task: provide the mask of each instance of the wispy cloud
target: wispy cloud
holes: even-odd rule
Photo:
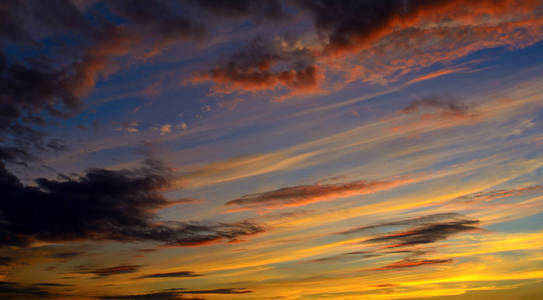
[[[451,259],[424,259],[420,260],[414,259],[405,259],[385,266],[372,269],[373,270],[387,270],[400,269],[417,267],[429,265],[444,264],[453,262],[453,260]]]
[[[340,198],[368,194],[392,188],[410,182],[405,179],[403,180],[363,181],[365,180],[341,183],[304,185],[288,187],[266,192],[246,195],[242,197],[226,202],[227,206],[238,206],[244,209],[256,209],[260,208],[271,209],[275,209],[300,206],[322,201],[331,201]]]
[[[100,299],[162,299],[175,299],[179,300],[186,299],[192,299],[194,300],[203,298],[184,297],[184,295],[200,294],[205,295],[209,294],[222,295],[228,295],[232,294],[235,295],[251,293],[253,291],[243,288],[225,288],[211,289],[195,290],[191,290],[180,288],[174,288],[161,291],[144,294],[125,295],[103,296],[97,297]]]
[[[82,274],[90,274],[95,275],[101,277],[105,277],[122,274],[133,273],[137,272],[142,266],[140,265],[119,265],[112,267],[98,268],[94,269],[83,266],[77,267],[73,270],[77,273]]]
[[[190,271],[179,271],[177,272],[157,273],[144,275],[137,277],[138,279],[157,278],[171,278],[198,277],[203,275]]]

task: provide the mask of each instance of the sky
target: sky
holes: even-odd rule
[[[248,299],[340,299],[519,300],[543,298],[543,1],[535,0],[89,0],[3,0],[0,7],[0,299]]]

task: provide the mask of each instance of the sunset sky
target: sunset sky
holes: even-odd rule
[[[543,0],[43,0],[1,0],[0,15],[0,299],[248,299],[352,299],[513,300],[543,299]]]

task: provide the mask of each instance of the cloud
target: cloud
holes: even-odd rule
[[[54,180],[39,178],[35,180],[36,186],[26,186],[7,170],[4,164],[0,163],[0,192],[8,201],[0,202],[0,245],[9,246],[27,246],[37,241],[56,242],[82,240],[110,240],[122,242],[139,241],[149,241],[171,246],[194,246],[224,241],[234,241],[242,237],[264,232],[264,227],[249,221],[230,223],[209,224],[174,222],[156,222],[156,210],[186,202],[186,198],[179,201],[169,201],[161,194],[162,190],[170,185],[172,177],[158,161],[147,159],[144,167],[138,169],[113,171],[102,169],[92,169],[77,178],[65,176],[63,180]]]
[[[373,269],[374,270],[386,270],[399,269],[410,268],[428,265],[443,264],[450,263],[454,261],[451,259],[424,259],[420,260],[414,259],[406,259],[396,262],[395,262],[385,266]]]
[[[85,267],[80,266],[75,268],[75,272],[81,274],[92,274],[101,277],[105,277],[113,275],[132,273],[136,272],[143,266],[139,265],[120,265],[118,266],[110,267],[94,269],[89,269]]]
[[[288,11],[295,11],[309,18],[315,29],[305,43],[295,39],[298,49],[303,49],[311,58],[311,63],[299,64],[317,72],[295,73],[303,70],[284,59],[292,48],[273,46],[276,41],[282,41],[283,37],[270,38],[265,41],[259,38],[260,47],[255,47],[253,42],[233,54],[230,59],[219,61],[216,67],[195,77],[193,83],[211,80],[216,84],[211,88],[211,93],[253,92],[287,90],[283,95],[275,96],[274,100],[282,100],[293,96],[327,92],[340,89],[353,82],[368,82],[374,84],[386,84],[399,80],[408,74],[434,65],[447,63],[482,49],[501,47],[519,48],[528,46],[542,39],[541,29],[543,25],[535,8],[542,6],[539,1],[519,1],[515,0],[495,1],[491,0],[471,1],[460,0],[414,1],[395,0],[391,1],[327,1],[298,0],[288,2]],[[411,80],[406,85],[459,71],[466,70],[461,67],[450,67],[444,70]],[[245,65],[242,56],[260,58],[259,63]],[[294,75],[285,82],[278,75],[285,71]],[[303,85],[292,85],[303,74]]]
[[[157,273],[145,275],[138,277],[138,279],[157,278],[168,278],[197,277],[201,276],[203,275],[190,271],[181,271],[177,272],[159,273]]]
[[[426,108],[439,110],[447,113],[461,115],[465,115],[469,113],[471,109],[467,104],[463,103],[452,97],[442,96],[444,97],[434,97],[419,99],[413,101],[406,107],[401,110],[404,113],[411,113],[416,112],[422,110]]]
[[[317,88],[320,75],[312,53],[309,49],[300,44],[296,38],[289,35],[273,40],[256,39],[240,50],[231,55],[209,71],[196,75],[193,79],[194,83],[210,80],[220,85],[214,88],[214,92],[221,93],[230,93],[236,90],[259,91],[282,88],[289,90],[308,92]]]
[[[0,284],[0,297],[3,299],[26,299],[49,298],[58,297],[59,295],[51,292],[38,285],[25,285],[17,283],[1,281]]]
[[[158,292],[154,292],[145,294],[128,295],[106,296],[97,297],[104,300],[109,299],[179,299],[203,299],[201,298],[187,298],[183,295],[200,294],[221,294],[226,295],[231,294],[235,295],[251,293],[253,291],[243,288],[221,288],[217,289],[195,290],[188,290],[180,288],[175,288]]]
[[[153,293],[141,294],[128,295],[124,295],[104,296],[98,297],[98,299],[107,300],[121,300],[125,299],[130,300],[202,300],[205,298],[184,297],[180,294],[176,292],[157,292]]]
[[[6,256],[0,256],[0,266],[6,266],[12,264],[14,261],[14,259],[10,257]]]
[[[379,0],[365,1],[320,1],[300,0],[296,2],[301,8],[312,16],[315,28],[327,37],[324,49],[326,53],[335,55],[359,50],[384,37],[393,32],[421,23],[427,19],[434,20],[442,20],[448,17],[461,19],[470,18],[474,19],[485,14],[505,14],[514,11],[535,9],[539,5],[539,1],[517,1],[513,0],[499,1],[486,0],[469,2],[462,0],[414,1],[393,0],[384,2]]]
[[[410,104],[403,108],[400,112],[408,117],[403,122],[397,126],[393,127],[393,131],[398,132],[421,130],[428,128],[447,128],[460,125],[468,125],[477,123],[484,118],[484,114],[477,112],[472,106],[465,103],[455,97],[444,95],[413,100]]]
[[[463,220],[466,218],[462,215],[457,213],[441,213],[435,214],[422,216],[409,219],[395,221],[389,222],[379,223],[352,228],[348,230],[336,233],[339,234],[346,234],[361,233],[365,232],[369,230],[376,229],[384,227],[401,226],[413,226],[424,225],[439,222],[443,220]]]
[[[45,135],[39,130],[58,119],[76,115],[84,106],[84,99],[93,89],[97,81],[114,71],[112,65],[122,57],[145,61],[173,44],[182,41],[200,41],[209,37],[209,27],[218,26],[226,22],[242,23],[247,20],[260,25],[269,20],[288,26],[294,12],[309,17],[316,34],[307,42],[288,34],[272,39],[257,39],[193,78],[193,82],[214,81],[212,93],[223,93],[272,90],[278,91],[275,100],[327,91],[324,82],[329,79],[342,86],[354,81],[384,82],[436,63],[448,62],[481,49],[501,46],[524,47],[541,40],[541,21],[536,14],[540,1],[491,0],[389,1],[283,1],[186,1],[182,2],[155,0],[144,1],[108,0],[82,4],[78,1],[56,0],[52,3],[9,1],[0,7],[0,42],[16,50],[0,52],[0,152],[9,152],[10,162],[23,164],[33,157],[33,152],[63,150],[45,141]],[[51,49],[30,57],[12,54],[33,52],[37,49]],[[71,36],[59,45],[48,41]],[[353,57],[347,54],[362,51],[364,55]],[[337,55],[345,57],[344,61],[334,60]],[[137,127],[130,127],[129,132],[137,132]]]
[[[319,263],[332,261],[334,262],[338,260],[347,260],[365,258],[363,259],[382,256],[382,254],[376,253],[374,253],[370,251],[354,251],[356,252],[351,252],[345,253],[338,255],[331,256],[314,259],[307,261],[310,263]]]
[[[79,256],[85,253],[83,252],[74,251],[70,251],[68,252],[60,252],[52,253],[52,254],[48,256],[52,258],[63,259],[67,259]]]
[[[238,206],[244,209],[257,209],[259,208],[272,209],[301,206],[317,202],[326,201],[358,195],[368,194],[395,187],[405,183],[409,180],[373,181],[367,181],[361,180],[357,181],[329,184],[323,184],[303,185],[287,187],[271,191],[246,195],[237,199],[226,202],[227,206]]]
[[[170,124],[164,124],[166,125],[162,125],[159,129],[161,135],[168,134],[166,133],[171,133],[171,131],[172,125]]]
[[[51,287],[68,287],[73,285],[68,284],[54,283],[50,282],[46,282],[44,283],[40,283],[34,284],[38,286]]]
[[[378,223],[353,228],[334,234],[338,235],[369,234],[374,235],[360,243],[372,247],[367,250],[356,252],[365,255],[373,255],[378,256],[404,254],[408,255],[403,259],[381,267],[370,269],[372,271],[400,269],[410,268],[428,265],[442,264],[454,262],[452,258],[442,259],[429,259],[421,257],[435,250],[427,245],[445,240],[452,236],[461,233],[479,230],[478,224],[478,220],[471,219],[457,213],[440,213],[438,214],[426,215],[408,219]],[[345,253],[337,257],[346,257]]]
[[[495,190],[483,192],[478,192],[470,194],[460,196],[447,202],[452,203],[456,203],[473,204],[477,203],[494,201],[494,200],[513,197],[520,197],[533,194],[542,193],[543,191],[543,185],[532,185],[524,187],[513,189],[507,189]]]
[[[382,244],[386,248],[392,248],[413,246],[432,243],[446,239],[451,236],[463,232],[474,231],[478,229],[477,225],[480,221],[469,219],[458,219],[454,218],[451,220],[447,220],[435,222],[432,222],[410,228],[404,231],[398,231],[368,239],[364,243]]]
[[[246,16],[257,18],[261,20],[263,18],[269,20],[282,20],[288,17],[284,5],[284,1],[276,0],[251,1],[247,0],[235,1],[213,0],[191,0],[194,2],[206,12],[223,17],[234,18],[238,18]]]
[[[112,72],[113,60],[122,57],[145,59],[158,54],[165,48],[179,41],[200,40],[207,34],[206,25],[217,22],[201,21],[196,10],[203,10],[218,16],[236,11],[239,18],[249,14],[258,15],[271,19],[283,14],[280,2],[268,1],[258,4],[205,1],[190,1],[182,2],[155,0],[139,0],[99,1],[102,9],[95,9],[95,2],[85,4],[68,0],[55,0],[47,3],[39,1],[6,1],[0,8],[0,42],[16,50],[7,52],[0,51],[0,134],[1,150],[15,157],[8,162],[23,163],[30,159],[29,153],[43,151],[43,137],[36,140],[18,132],[38,132],[33,125],[46,126],[55,119],[75,116],[83,107],[83,100],[94,88],[98,80]],[[16,55],[11,53],[23,53],[52,48],[32,56]],[[49,41],[61,38],[65,41],[59,45]],[[137,128],[129,127],[128,132],[137,132]],[[25,129],[19,131],[14,126]]]

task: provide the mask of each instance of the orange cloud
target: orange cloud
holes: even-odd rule
[[[400,185],[406,184],[412,181],[408,179],[397,179],[399,180],[377,181],[364,181],[364,180],[341,183],[329,184],[320,184],[293,186],[266,192],[246,195],[237,199],[231,200],[225,204],[229,206],[237,206],[242,208],[238,210],[263,208],[264,209],[279,209],[289,207],[295,207],[323,201],[329,201],[352,196],[368,194],[396,187]]]
[[[426,259],[420,260],[410,259],[406,259],[404,260],[398,261],[382,267],[371,269],[374,270],[385,270],[398,269],[409,268],[427,265],[442,264],[450,263],[454,261],[451,259]]]

